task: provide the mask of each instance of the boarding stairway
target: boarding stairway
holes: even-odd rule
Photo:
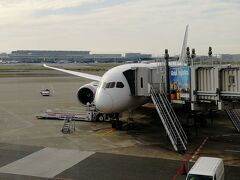
[[[160,92],[156,92],[156,91],[151,84],[150,87],[150,92],[151,98],[156,108],[160,118],[163,124],[169,138],[175,150],[179,152],[179,153],[183,153],[188,149],[186,148],[187,142],[187,137],[175,113],[164,91],[165,90],[160,90]]]
[[[227,109],[225,110],[228,116],[235,128],[236,128],[237,132],[240,132],[240,119],[239,114],[236,110],[232,109]]]

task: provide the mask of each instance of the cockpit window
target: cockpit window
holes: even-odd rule
[[[125,85],[121,82],[117,82],[116,87],[117,88],[123,88],[124,86]]]
[[[110,84],[111,83],[107,83],[106,86],[106,88],[109,88]]]
[[[115,82],[110,82],[110,84],[109,88],[114,88],[115,86]]]
[[[104,88],[106,88],[106,82],[103,82],[101,87]]]
[[[114,82],[110,82],[106,84],[106,88],[114,88],[116,83]]]

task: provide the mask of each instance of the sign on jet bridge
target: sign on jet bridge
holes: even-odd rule
[[[183,66],[185,67],[174,67],[170,68],[170,73],[169,78],[170,88],[171,100],[189,100],[190,98],[190,69],[191,68]]]

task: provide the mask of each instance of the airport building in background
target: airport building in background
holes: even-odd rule
[[[39,62],[58,62],[62,63],[67,62],[113,62],[115,61],[120,62],[124,61],[124,57],[120,54],[90,54],[90,51],[63,51],[35,50],[18,50],[16,51],[12,51],[12,53],[8,55],[10,59],[15,61],[22,62],[34,62],[32,63]]]
[[[12,51],[12,53],[8,55],[11,60],[22,62],[52,62],[67,61],[71,62],[77,61],[81,61],[84,57],[88,57],[90,53],[90,51],[61,51],[35,50],[19,50],[15,51]]]
[[[16,61],[21,62],[35,63],[46,62],[125,62],[130,61],[135,62],[143,60],[152,60],[152,56],[151,54],[131,53],[126,53],[124,57],[122,54],[91,54],[90,51],[59,51],[39,50],[16,50],[18,51],[13,51],[9,54],[8,55],[8,60]]]
[[[135,53],[126,53],[125,56],[125,58],[135,60],[149,60],[153,57],[152,56],[151,54],[147,54]]]
[[[101,62],[105,63],[109,62],[124,63],[132,63],[142,61],[155,61],[156,59],[164,61],[163,57],[159,58],[154,57],[150,54],[134,53],[126,53],[125,55],[119,54],[93,54],[89,51],[63,51],[41,50],[16,50],[18,51],[13,51],[9,54],[5,53],[1,53],[0,58],[1,62],[14,62],[33,63],[54,62],[58,63],[73,62],[88,63],[97,62]],[[200,64],[206,64],[209,60],[214,61],[218,63],[240,63],[240,54],[221,54],[210,58],[207,56],[197,56],[194,60],[195,63]],[[177,61],[179,57],[177,56],[172,56],[169,61]]]
[[[0,59],[3,60],[9,59],[9,55],[6,53],[0,53]]]

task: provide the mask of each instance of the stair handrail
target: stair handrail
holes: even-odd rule
[[[176,124],[180,130],[180,132],[186,144],[187,144],[187,136],[182,127],[176,115],[176,114],[173,109],[171,105],[170,106],[170,101],[168,99],[166,94],[162,88],[161,90],[164,96],[165,100],[167,103],[166,103],[168,106],[170,110],[174,117],[174,122],[175,120]]]
[[[160,114],[158,115],[162,116],[163,119],[162,120],[165,126],[166,126],[166,130],[169,134],[170,139],[174,145],[174,147],[180,144],[179,143],[178,140],[180,140],[183,147],[186,150],[185,142],[187,145],[186,135],[182,127],[179,122],[177,117],[172,108],[169,101],[168,100],[166,95],[162,89],[160,89],[160,93],[157,94],[154,89],[152,85],[150,83],[150,91],[153,98],[153,101],[155,101],[155,104],[160,112]],[[180,134],[179,132],[178,130],[180,130]],[[176,149],[178,150],[177,146]]]
[[[185,150],[186,149],[185,144],[185,139],[182,139],[184,138],[180,135],[181,131],[182,128],[178,126],[178,128],[175,126],[177,126],[176,122],[178,122],[178,120],[173,118],[175,118],[174,114],[175,115],[174,111],[172,111],[171,112],[172,108],[168,100],[167,99],[166,97],[164,102],[164,100],[163,96],[164,96],[164,93],[162,97],[161,93],[160,96],[160,97],[163,103],[164,107],[166,110],[170,118],[169,119],[171,122],[172,120],[172,125],[175,130],[175,132],[179,138],[181,142],[184,146]],[[160,91],[164,92],[163,90]],[[180,133],[179,131],[180,129]],[[170,113],[169,111],[170,110]]]
[[[165,125],[166,124],[168,131],[169,129],[170,136],[174,137],[173,138],[172,141],[173,139],[175,146],[177,143],[177,137],[174,132],[173,127],[172,121],[170,125],[170,121],[165,120],[168,118],[166,112],[165,113],[166,109],[165,110],[163,106],[162,105],[162,104],[157,97],[157,95],[153,87],[151,85],[151,90],[154,97],[154,99],[156,102],[156,104],[164,117],[163,116],[164,120]]]

